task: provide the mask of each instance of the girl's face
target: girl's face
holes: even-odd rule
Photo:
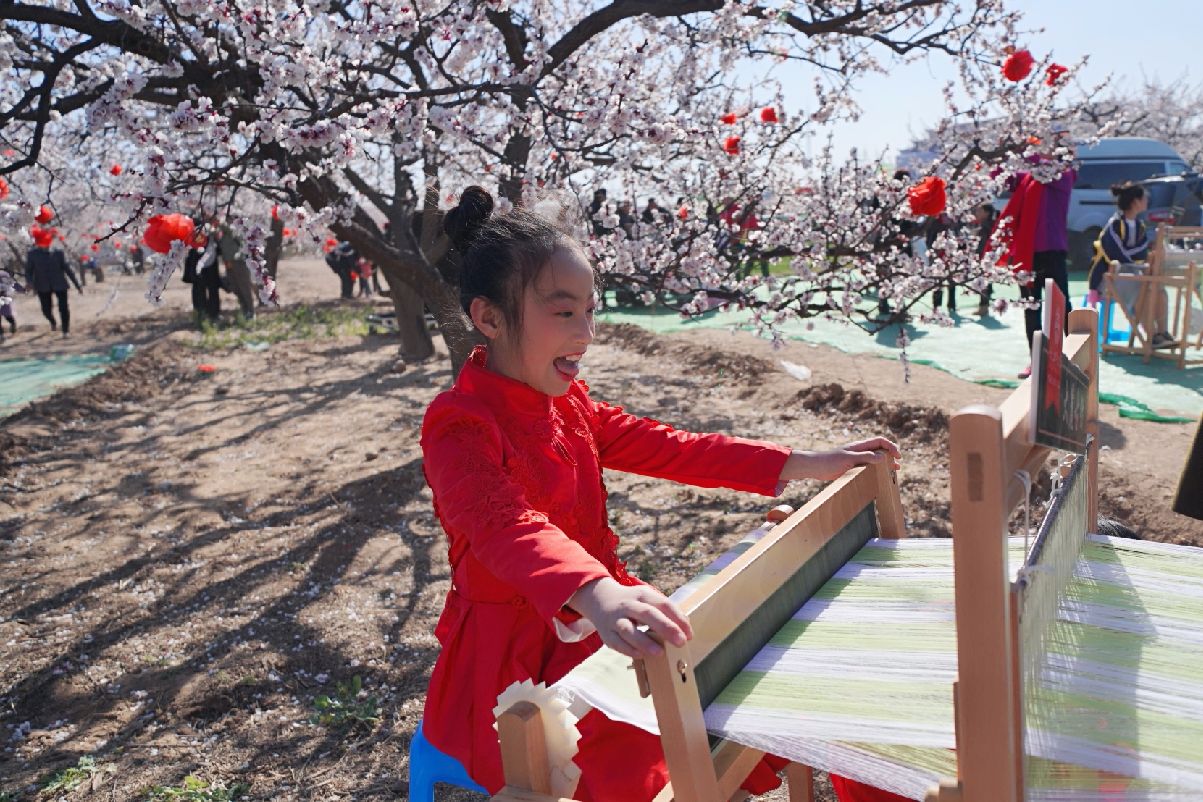
[[[474,302],[473,320],[490,341],[488,366],[497,372],[524,383],[550,396],[564,395],[579,371],[579,364],[594,336],[595,287],[593,269],[582,253],[576,248],[560,248],[526,288],[521,299],[521,316],[517,332],[501,318],[499,310],[481,298]],[[476,314],[475,303],[489,304],[488,314]]]
[[[1143,194],[1134,200],[1128,211],[1128,215],[1133,217],[1147,210],[1148,206],[1148,198],[1147,194]]]

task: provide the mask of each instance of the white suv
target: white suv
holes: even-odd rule
[[[1068,219],[1070,257],[1075,270],[1087,270],[1093,254],[1093,243],[1117,207],[1109,187],[1127,181],[1138,182],[1159,175],[1176,175],[1189,172],[1190,168],[1184,159],[1168,145],[1153,139],[1132,137],[1101,139],[1095,146],[1080,148],[1077,155],[1079,161],[1078,174],[1071,196]]]

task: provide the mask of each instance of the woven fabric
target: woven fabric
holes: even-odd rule
[[[707,726],[716,735],[918,799],[941,778],[956,776],[951,689],[956,670],[952,547],[949,539],[871,540],[770,641],[705,711]],[[1039,687],[1027,688],[1028,800],[1153,802],[1203,799],[1203,621],[1203,549],[1090,536],[1043,641],[1045,654]],[[628,660],[604,649],[556,685],[569,698],[655,732],[651,700],[639,699]],[[1021,565],[1024,546],[1021,538],[1009,543],[1009,565]],[[735,558],[729,553],[705,571],[708,576]],[[744,551],[762,534],[759,530],[732,550]]]

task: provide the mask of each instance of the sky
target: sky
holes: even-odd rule
[[[1203,79],[1203,61],[1199,61],[1200,6],[1186,0],[1149,0],[1145,3],[1111,0],[1012,0],[1006,6],[1023,13],[1025,30],[1044,29],[1017,43],[1030,49],[1038,60],[1049,52],[1057,62],[1071,66],[1086,54],[1091,58],[1078,78],[1085,86],[1093,86],[1110,75],[1114,86],[1134,88],[1143,84],[1145,75],[1167,83],[1185,75],[1194,84]],[[944,107],[940,89],[956,74],[948,59],[933,55],[924,61],[891,68],[889,75],[863,78],[854,96],[864,112],[859,122],[840,125],[834,132],[837,154],[856,146],[863,157],[876,157],[884,153],[887,163],[918,134],[937,123]],[[787,87],[786,110],[802,108],[812,82],[799,67],[797,81],[780,74]]]

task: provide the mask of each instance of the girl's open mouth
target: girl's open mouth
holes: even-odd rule
[[[560,357],[554,360],[553,364],[559,374],[567,381],[573,381],[580,371],[579,360]]]

